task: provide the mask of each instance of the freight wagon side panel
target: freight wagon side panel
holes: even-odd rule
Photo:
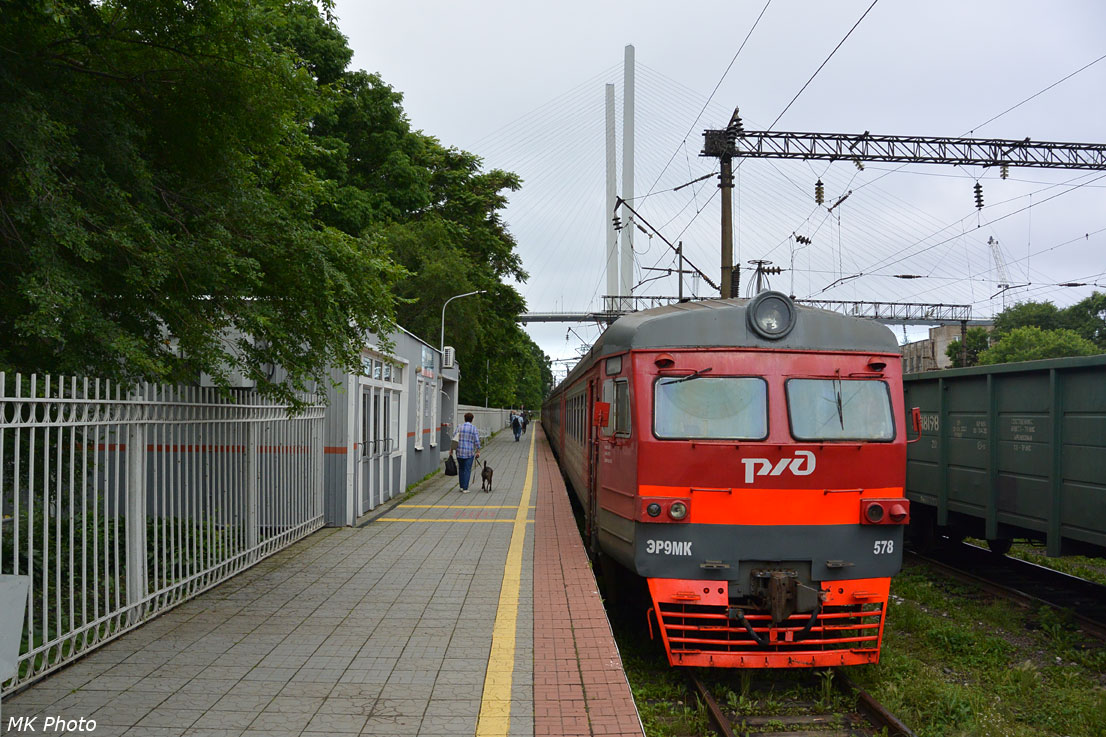
[[[988,477],[988,412],[986,377],[973,377],[945,383],[944,443],[946,447],[946,465],[945,478],[948,489],[947,505],[949,511],[961,512],[974,516],[984,516],[987,507]]]
[[[905,408],[920,407],[922,411],[921,440],[907,445],[907,464],[905,496],[914,503],[937,509],[944,484],[942,468],[942,453],[940,443],[940,382],[934,378],[923,378],[919,375],[904,383]]]
[[[1054,440],[1050,421],[1052,400],[1049,390],[1049,374],[1048,370],[990,375],[997,422],[997,469],[995,474],[996,514],[998,522],[1041,533],[1046,533],[1051,510],[1051,456]]]
[[[1059,383],[1057,387],[1062,419],[1060,430],[1063,440],[1059,464],[1062,469],[1059,531],[1061,537],[1074,539],[1106,548],[1106,356],[1100,366],[1073,368],[1058,374]]]
[[[919,406],[922,411],[922,440],[908,446],[906,494],[913,502],[933,508],[938,525],[948,525],[950,515],[961,515],[982,521],[987,539],[1032,533],[1047,540],[1049,555],[1060,555],[1062,541],[1074,541],[1106,548],[1106,355],[931,372],[904,377],[905,407]]]

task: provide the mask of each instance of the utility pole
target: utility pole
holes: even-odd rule
[[[732,292],[733,254],[732,205],[733,176],[732,171],[732,158],[724,155],[720,160],[721,220],[721,298],[726,299],[736,296]]]
[[[725,299],[740,296],[734,288],[734,265],[732,211],[732,194],[734,183],[732,169],[732,156],[727,153],[720,156],[720,169],[719,186],[721,193],[721,297]],[[736,107],[725,133],[731,148],[735,145],[736,139],[742,132],[742,125],[738,110]]]
[[[678,266],[677,277],[678,275],[678,297],[679,301],[683,302],[683,284],[682,280],[683,274],[683,258],[682,241],[680,241],[677,246]]]

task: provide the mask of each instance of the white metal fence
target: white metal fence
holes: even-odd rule
[[[488,408],[466,405],[459,405],[457,411],[456,424],[463,422],[464,415],[471,411],[474,415],[473,423],[479,431],[481,440],[498,431],[507,428],[511,409]]]
[[[324,408],[311,396],[306,410],[291,417],[287,407],[244,391],[229,399],[208,388],[149,385],[130,390],[96,380],[12,375],[0,377],[0,573],[32,577],[17,675],[0,686],[8,693],[250,566],[323,525],[322,476]]]

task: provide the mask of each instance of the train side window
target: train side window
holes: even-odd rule
[[[607,424],[600,428],[600,433],[602,437],[609,437],[614,433],[615,429],[616,399],[615,383],[613,379],[608,379],[603,382],[602,389],[602,401],[611,405],[611,411],[608,416]]]
[[[626,437],[631,434],[631,407],[628,381],[624,379],[615,381],[615,402],[613,414],[614,418],[614,431],[616,435]]]

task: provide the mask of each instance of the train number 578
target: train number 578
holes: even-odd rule
[[[890,554],[894,552],[894,540],[878,540],[874,542],[874,548],[873,552],[875,555],[886,554]]]

